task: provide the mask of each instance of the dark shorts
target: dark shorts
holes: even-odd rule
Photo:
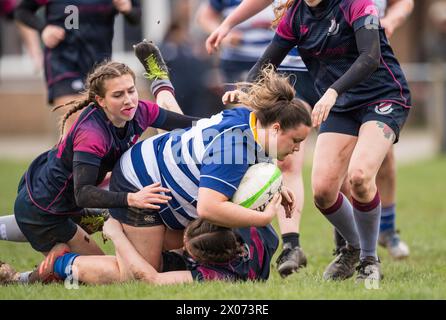
[[[378,104],[380,103],[345,112],[339,112],[331,111],[326,121],[323,122],[320,127],[319,133],[330,132],[345,134],[353,136],[358,136],[360,128],[364,123],[371,121],[379,121],[384,123],[392,129],[396,137],[394,143],[398,142],[401,129],[402,129],[409,113],[409,109],[397,104],[388,105]]]
[[[31,202],[25,183],[21,183],[15,203],[14,212],[19,228],[34,249],[40,252],[48,252],[58,243],[66,243],[73,238],[77,230],[77,225],[71,220],[69,215],[59,215],[47,213],[41,210]]]
[[[56,82],[49,86],[48,87],[48,101],[51,105],[56,98],[69,95],[80,94],[84,89],[84,81],[80,78],[68,78]]]
[[[124,224],[130,225],[136,227],[147,227],[161,225],[165,225],[159,214],[158,210],[133,208],[132,206],[127,208],[112,208],[109,210],[112,217]],[[123,175],[120,166],[120,161],[118,161],[113,169],[110,181],[110,191],[121,192],[129,192],[134,193],[140,190],[128,182]]]
[[[290,80],[294,85],[296,92],[296,96],[309,104],[313,108],[315,104],[319,101],[319,97],[314,87],[314,82],[309,72],[305,71],[287,71],[284,73],[290,76]],[[281,71],[279,68],[279,72]]]

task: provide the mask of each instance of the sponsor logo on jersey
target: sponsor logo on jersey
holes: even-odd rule
[[[375,107],[375,111],[376,113],[381,115],[385,115],[389,114],[394,110],[392,106],[392,103],[384,102],[385,103],[381,103]]]
[[[333,36],[338,34],[340,30],[340,28],[339,23],[337,23],[335,18],[334,17],[331,21],[331,24],[328,31],[328,36]]]

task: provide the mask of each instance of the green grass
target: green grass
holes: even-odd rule
[[[379,290],[368,290],[363,286],[354,284],[354,280],[348,280],[340,283],[324,282],[321,278],[324,268],[332,259],[332,234],[330,226],[312,205],[309,183],[309,168],[305,169],[306,191],[306,200],[301,230],[301,242],[309,259],[309,267],[286,279],[281,279],[273,267],[270,280],[264,283],[199,283],[161,287],[156,287],[140,283],[130,283],[122,285],[96,286],[82,286],[77,290],[68,290],[62,284],[23,286],[8,286],[0,289],[0,299],[199,299],[446,299],[446,200],[445,196],[446,158],[443,157],[398,168],[398,206],[397,225],[402,231],[402,238],[410,244],[411,254],[409,260],[396,262],[391,260],[385,250],[379,249],[385,277],[381,282]],[[0,161],[0,214],[12,213],[16,187],[20,177],[27,166],[26,162],[15,163],[8,161]],[[18,243],[9,243],[0,241],[0,259],[9,262],[19,270],[29,269],[40,261],[40,255],[32,250],[28,244]],[[109,253],[113,252],[112,246],[108,243],[104,249]]]

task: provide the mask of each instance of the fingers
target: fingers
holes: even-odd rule
[[[160,210],[161,207],[157,205],[153,205],[153,204],[148,203],[144,205],[143,204],[143,209],[147,209]]]
[[[323,116],[322,115],[321,123],[327,120],[329,113],[330,109],[328,107],[324,109]]]
[[[327,118],[328,114],[327,110],[322,106],[319,104],[317,104],[314,109],[312,113],[312,117],[313,127],[317,127]]]
[[[160,193],[163,192],[168,193],[172,192],[168,189],[163,187],[157,187],[153,188],[145,188],[144,191],[150,193]]]
[[[154,203],[165,204],[169,202],[167,201],[171,199],[171,197],[168,197],[168,198],[164,196],[166,198],[159,197],[156,195],[151,195],[151,197],[148,197],[145,199],[144,200],[145,203]]]
[[[216,47],[216,35],[217,34],[213,33],[206,39],[205,45],[206,47],[207,53],[211,55]]]
[[[312,119],[313,127],[316,127],[320,125],[319,119],[322,111],[322,109],[319,103],[317,103],[314,108],[312,112]]]
[[[283,189],[282,195],[283,199],[288,203],[292,203],[293,201],[293,193],[289,190],[285,189],[284,191]]]
[[[229,96],[230,92],[227,92],[223,95],[222,100],[223,104],[225,104],[225,105],[229,103],[229,98],[230,100]]]
[[[234,103],[238,102],[238,91],[236,90],[232,91],[229,91],[224,94],[222,98],[222,100],[223,104]]]
[[[154,183],[143,188],[145,189],[142,189],[148,191],[152,193],[161,192],[172,192],[169,189],[162,187],[160,182],[155,182],[157,183]]]
[[[282,195],[280,193],[276,193],[271,202],[272,202],[272,205],[277,209],[279,209],[282,201]]]
[[[221,43],[224,37],[223,35],[219,34],[218,34],[216,39],[214,43],[213,44],[213,50],[216,51],[218,50]]]
[[[207,38],[205,44],[207,52],[210,55],[217,51],[218,51],[219,47],[221,42],[224,37],[219,32],[215,31]]]

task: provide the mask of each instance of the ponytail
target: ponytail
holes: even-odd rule
[[[296,93],[294,88],[289,81],[289,77],[276,73],[273,65],[269,64],[261,71],[261,75],[255,83],[238,83],[239,90],[247,92],[239,96],[239,101],[243,104],[252,108],[261,124],[265,127],[275,122],[279,122],[283,130],[292,128],[302,124],[307,126],[311,126],[311,117],[307,107],[306,103],[299,99],[294,98]]]

